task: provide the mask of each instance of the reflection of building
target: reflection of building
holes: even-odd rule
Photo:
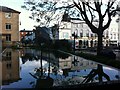
[[[27,48],[29,49],[24,49],[20,50],[20,56],[22,60],[23,65],[26,61],[31,59],[31,61],[34,60],[40,60],[41,58],[41,51],[39,50],[31,49]],[[55,57],[56,56],[52,53],[49,54],[49,53],[43,51],[42,54],[42,58],[43,60],[48,61],[49,59],[47,58],[50,58],[50,63],[55,64],[57,67],[58,65],[59,59]]]
[[[2,55],[0,53],[0,87],[2,84]]]
[[[71,67],[72,61],[71,63],[72,60],[70,55],[68,58],[64,59],[59,58],[59,65],[61,68],[62,69],[70,69]]]
[[[59,59],[59,66],[61,69],[65,69],[78,70],[91,69],[98,67],[96,66],[98,65],[94,62],[89,60],[86,60],[80,57],[76,56],[69,56],[68,58],[64,59]],[[76,63],[76,64],[75,65],[75,63]]]
[[[17,11],[7,7],[1,6],[0,7],[0,20],[1,26],[0,24],[0,29],[2,29],[2,32],[1,30],[0,35],[2,35],[2,44],[6,46],[7,44],[7,46],[13,44],[15,44],[13,43],[19,41],[19,16],[20,12]]]
[[[63,74],[65,74],[67,76],[69,72],[78,70],[82,70],[93,69],[97,67],[97,64],[95,62],[88,60],[86,60],[80,57],[76,56],[72,56],[74,55],[67,57],[69,58],[63,59],[59,58],[59,67],[63,70]]]
[[[79,70],[92,69],[97,67],[97,64],[95,62],[88,60],[84,60],[86,59],[76,56],[75,57],[77,58],[75,58],[77,62],[76,65],[72,64],[71,70]],[[74,62],[74,57],[72,57],[72,61]]]
[[[5,49],[7,50],[3,53],[2,57],[2,61],[0,61],[0,65],[2,65],[2,72],[1,71],[0,73],[2,73],[2,83],[4,85],[9,84],[16,81],[20,80],[20,76],[19,71],[20,73],[19,60],[19,52],[15,50],[14,51],[11,49]]]

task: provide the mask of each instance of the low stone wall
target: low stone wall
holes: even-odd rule
[[[52,89],[58,89],[56,90],[62,89],[60,90],[65,89],[79,89],[77,88],[82,89],[91,89],[89,88],[93,89],[97,89],[95,90],[102,88],[107,88],[105,89],[110,88],[119,89],[120,87],[120,80],[116,80],[112,81],[103,82],[89,83],[76,85],[64,86],[52,87]]]

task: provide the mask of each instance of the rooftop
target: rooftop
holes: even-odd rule
[[[20,15],[20,12],[16,10],[9,8],[5,6],[0,6],[0,11],[3,12],[8,12],[15,13],[19,13]]]

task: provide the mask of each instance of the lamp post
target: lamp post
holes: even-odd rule
[[[74,43],[73,46],[74,44],[73,48],[74,52],[75,52],[75,31],[72,36],[74,37]]]
[[[75,31],[72,35],[74,38],[74,43],[73,46],[74,44],[73,48],[75,54],[75,39],[78,37],[76,33],[75,35]]]

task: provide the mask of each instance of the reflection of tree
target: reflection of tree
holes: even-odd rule
[[[97,69],[92,69],[92,70],[83,81],[82,83],[87,83],[93,80],[93,79],[97,74],[98,76],[98,78],[99,82],[103,82],[102,76],[103,77],[105,77],[109,82],[110,80],[110,79],[108,75],[104,73],[102,65],[98,64]]]
[[[120,78],[120,76],[119,75],[115,75],[115,78],[119,80]]]
[[[25,55],[23,56],[21,56],[22,61],[23,65],[27,60],[32,61],[37,58],[31,53],[25,53]]]
[[[72,64],[74,64],[74,66],[77,66],[79,61],[78,60],[78,56],[76,59],[74,55],[74,61],[72,61]]]
[[[58,73],[58,68],[55,66],[52,70],[52,71],[56,76]]]
[[[69,57],[71,55],[67,54],[66,54],[62,52],[56,51],[58,52],[54,51],[53,54],[56,56],[54,57],[65,59]]]
[[[42,64],[42,50],[41,53],[41,57],[40,61],[41,67],[37,69],[35,73],[33,74],[30,73],[30,75],[34,77],[36,80],[37,78],[35,87],[36,89],[41,88],[48,88],[52,86],[53,84],[53,80],[50,76],[50,52],[49,54],[49,58],[48,63],[49,61],[48,71],[48,75],[45,75]]]
[[[67,69],[61,69],[63,70],[63,74],[66,78],[67,77],[69,72],[71,69],[69,68]]]

